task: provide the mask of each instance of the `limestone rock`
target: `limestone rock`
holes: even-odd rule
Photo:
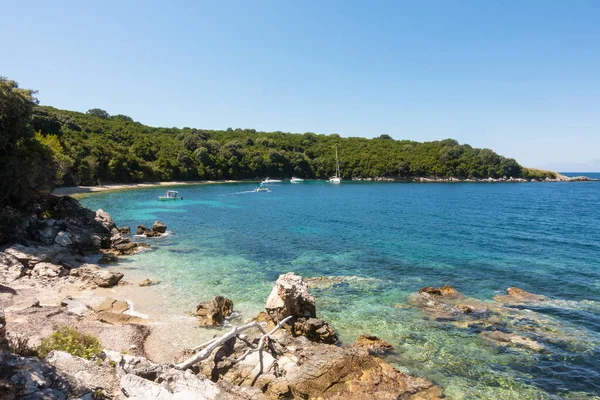
[[[219,296],[214,296],[211,300],[199,303],[196,309],[196,316],[199,316],[200,326],[217,326],[222,325],[224,318],[230,315],[233,311],[233,302],[229,299]]]
[[[269,315],[276,323],[288,316],[301,317],[307,318],[316,317],[315,301],[313,296],[308,291],[308,286],[301,276],[297,275],[292,272],[280,275],[273,289],[266,302],[266,310]]]
[[[367,334],[362,334],[353,344],[353,346],[365,349],[372,355],[381,355],[386,354],[394,350],[392,344],[376,336]]]
[[[117,255],[130,255],[135,254],[145,249],[150,248],[150,245],[145,243],[131,242],[129,243],[120,244],[114,246],[115,252],[116,250]]]
[[[80,267],[71,270],[70,274],[83,280],[90,281],[99,286],[100,287],[110,287],[114,286],[125,276],[119,272],[103,269],[96,265],[92,264],[85,264]]]
[[[156,221],[153,226],[152,229],[153,232],[157,232],[163,234],[166,232],[167,228],[167,226],[163,223],[160,221]]]
[[[116,226],[113,220],[110,215],[101,209],[98,209],[96,212],[95,221],[99,223],[109,232],[114,228],[116,228]]]
[[[63,231],[59,231],[54,240],[55,243],[61,246],[65,247],[70,245],[74,242],[71,239],[71,234],[67,232]]]
[[[449,298],[458,298],[463,296],[452,287],[448,285],[443,286],[438,288],[432,287],[425,287],[419,290],[419,294],[427,293],[433,296],[439,296]]]
[[[304,317],[295,319],[292,325],[292,333],[295,337],[300,335],[305,336],[311,341],[316,342],[330,344],[336,344],[340,342],[332,327],[324,320],[316,318],[302,318]]]
[[[136,231],[136,235],[143,235],[148,231],[150,231],[150,229],[143,225],[138,225]]]
[[[505,333],[501,331],[485,331],[481,332],[481,336],[502,346],[505,346],[513,344],[518,346],[528,348],[535,351],[540,351],[544,349],[543,345],[531,339],[512,333]]]
[[[506,296],[495,296],[494,300],[501,303],[510,304],[519,304],[526,303],[539,302],[549,300],[546,296],[534,294],[526,291],[522,289],[514,287],[508,287]]]
[[[41,262],[36,264],[32,271],[34,275],[45,278],[56,278],[60,276],[64,273],[64,267],[54,264],[45,262]]]
[[[25,267],[31,268],[40,262],[52,262],[61,252],[63,253],[67,250],[60,246],[26,246],[15,244],[5,249],[4,252],[11,255],[19,260]]]
[[[23,264],[15,257],[13,255],[2,252],[0,252],[0,282],[7,284],[12,282],[20,278],[25,275],[25,268]]]
[[[117,228],[118,232],[122,234],[129,234],[131,233],[130,228],[129,226],[122,226]]]
[[[113,264],[118,263],[119,259],[118,258],[115,254],[110,253],[106,253],[102,255],[98,261],[98,264]]]

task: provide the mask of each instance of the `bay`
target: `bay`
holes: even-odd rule
[[[163,187],[95,194],[81,199],[85,206],[107,210],[119,225],[150,225],[158,219],[167,224],[170,234],[160,239],[147,239],[155,249],[129,258],[119,265],[130,276],[159,279],[169,301],[168,312],[175,314],[191,310],[199,302],[217,294],[231,298],[245,320],[260,312],[276,278],[289,270],[307,277],[341,277],[331,285],[311,289],[317,300],[318,316],[330,321],[347,345],[363,333],[375,334],[393,343],[398,352],[388,360],[404,371],[427,378],[442,386],[451,398],[592,398],[600,394],[600,183],[369,183],[347,182],[337,186],[322,182],[308,182],[296,185],[285,183],[271,187],[271,193],[254,193],[250,183],[186,186],[177,188],[185,200],[174,202],[157,202]],[[450,284],[466,296],[491,302],[493,297],[504,294],[507,287],[515,286],[553,299],[547,306],[525,310],[546,328],[561,337],[549,342],[532,331],[530,338],[544,342],[544,351],[497,346],[482,338],[479,331],[424,318],[422,311],[410,306],[410,296],[425,286]]]

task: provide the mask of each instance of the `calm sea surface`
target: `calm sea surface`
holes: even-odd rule
[[[159,239],[148,239],[156,250],[130,257],[120,265],[129,275],[162,280],[160,287],[170,297],[170,313],[182,313],[215,294],[231,298],[244,319],[252,318],[262,308],[276,278],[282,273],[293,271],[306,277],[343,276],[344,280],[333,285],[311,290],[317,299],[317,315],[331,322],[345,344],[353,342],[360,333],[373,333],[393,343],[398,352],[388,360],[402,370],[427,378],[444,387],[446,394],[456,399],[542,399],[549,398],[590,399],[600,395],[600,182],[581,183],[425,184],[401,183],[345,183],[337,186],[318,181],[295,185],[286,183],[271,187],[271,193],[252,193],[253,183],[188,186],[177,188],[185,200],[168,203],[155,200],[165,189],[157,188],[97,194],[81,200],[88,207],[108,211],[119,225],[150,225],[158,219],[166,223],[171,234]],[[519,317],[509,317],[513,327],[522,324],[518,334],[543,344],[541,352],[514,346],[500,346],[480,336],[482,329],[426,318],[422,311],[409,305],[410,296],[422,287],[450,284],[466,296],[493,303],[492,297],[504,294],[507,287],[514,286],[551,298],[541,306],[514,307]]]

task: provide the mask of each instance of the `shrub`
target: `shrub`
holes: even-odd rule
[[[101,345],[98,339],[91,335],[85,334],[71,327],[64,326],[58,329],[50,336],[43,339],[38,349],[39,356],[42,358],[46,357],[51,351],[56,350],[66,351],[75,356],[89,359],[100,353],[101,349]]]
[[[9,351],[15,354],[25,357],[34,356],[38,354],[35,349],[29,346],[29,338],[19,333],[14,334],[7,334],[8,347]]]

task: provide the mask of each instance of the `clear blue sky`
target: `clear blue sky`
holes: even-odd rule
[[[343,136],[373,137],[385,133],[393,137],[424,141],[451,137],[478,147],[488,147],[527,166],[566,169],[600,170],[600,1],[518,1],[330,1],[119,1],[0,1],[0,35],[3,39],[0,74],[19,81],[22,87],[38,89],[41,104],[82,111],[97,107],[114,114],[124,114],[149,125],[220,129],[236,127],[297,132],[338,133]]]

